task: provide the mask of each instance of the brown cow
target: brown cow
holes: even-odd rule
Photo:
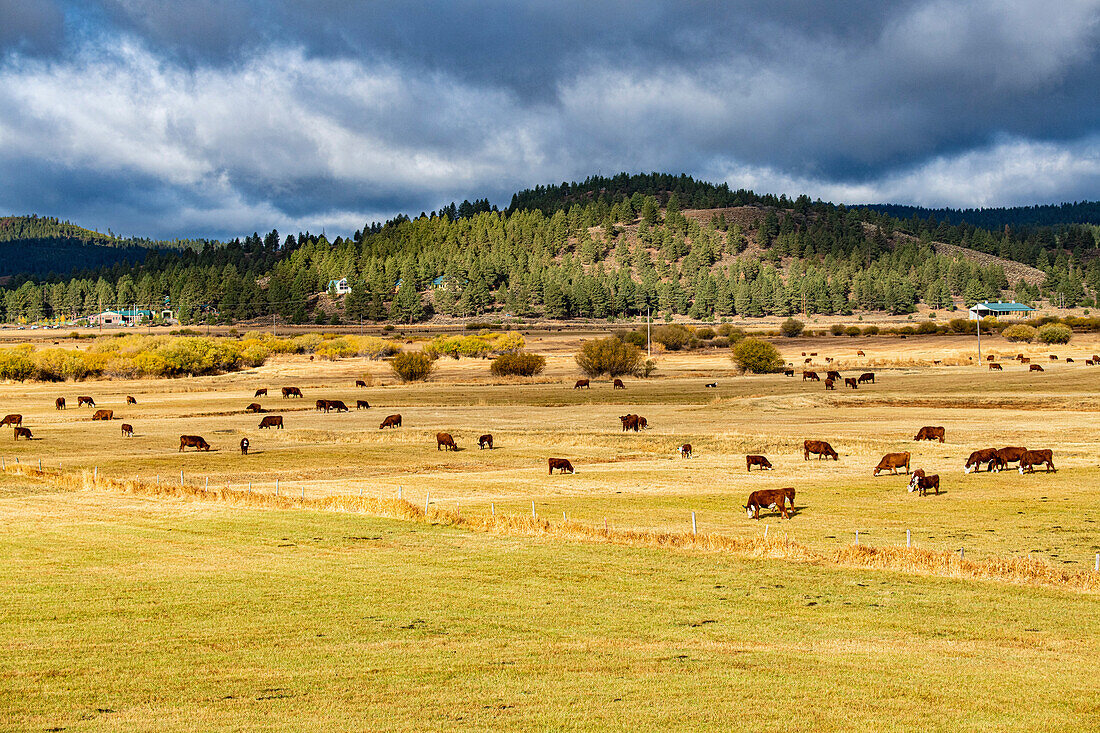
[[[574,389],[578,389],[583,388],[590,389],[590,379],[581,379],[577,380],[574,386]]]
[[[1058,359],[1057,355],[1051,354],[1050,353],[1049,358],[1052,361],[1057,361]]]
[[[838,461],[838,455],[828,442],[815,440],[804,440],[804,460],[808,460],[809,455],[812,453],[817,454],[819,461],[822,457],[831,458]]]
[[[259,403],[250,403],[246,408],[246,412],[259,413],[263,412],[263,409]]]
[[[815,371],[808,371],[804,370],[802,374],[803,381],[820,381],[820,377],[818,375]]]
[[[751,471],[752,466],[757,466],[762,470],[773,470],[773,467],[769,460],[763,455],[747,455],[746,458],[747,471]]]
[[[997,360],[996,359],[995,355],[988,355],[985,359],[990,362]]]
[[[834,360],[830,357],[825,357],[825,361],[826,363],[830,363]]]
[[[1023,364],[1029,364],[1031,360],[1027,357],[1024,357],[1020,359],[1020,363]]]
[[[325,399],[317,399],[315,402],[315,410],[328,412],[328,401]]]
[[[1022,458],[1027,451],[1026,447],[1006,447],[995,451],[998,459],[997,463],[994,467],[995,471],[1008,468],[1008,463],[1021,461]]]
[[[875,374],[870,372],[862,374],[858,379],[858,382],[861,383],[869,382],[870,383],[875,383]]]
[[[1041,372],[1045,371],[1041,365],[1037,364],[1031,364],[1029,368],[1029,372]]]
[[[989,363],[988,367],[990,371],[996,370],[999,371],[1003,371],[1002,367],[1000,364],[996,363]]]
[[[1024,453],[1020,460],[1020,464],[1018,470],[1021,475],[1027,472],[1029,473],[1034,472],[1034,466],[1045,464],[1047,473],[1057,471],[1053,464],[1051,449],[1040,449],[1038,450],[1029,450]]]
[[[123,423],[121,426],[121,432],[123,437],[133,437],[133,427],[129,424]]]
[[[366,388],[367,386],[366,382],[363,380],[356,380],[355,382],[355,386],[358,387]]]
[[[98,409],[93,415],[91,419],[94,421],[100,420],[101,421],[108,421],[113,419],[113,410],[105,409]]]
[[[27,440],[32,440],[33,438],[31,431],[27,428],[21,427],[16,427],[14,430],[13,440],[18,440],[21,436]]]
[[[347,412],[350,410],[343,401],[337,400],[326,400],[326,412],[333,410],[337,412]]]
[[[853,389],[858,389],[858,383],[856,378],[846,377],[848,378],[844,378],[845,386],[849,387]]]
[[[1095,364],[1094,363],[1092,359],[1087,359],[1086,358],[1085,363],[1087,366],[1091,366]]]
[[[857,356],[865,356],[865,352],[862,350],[858,350],[857,352]]]
[[[811,364],[813,360],[811,359],[813,358],[807,358],[805,359],[804,360],[804,364]]]
[[[1068,357],[1065,359],[1066,363],[1074,363],[1074,359],[1070,357]]]
[[[622,380],[618,378],[615,378],[613,384],[613,389],[624,389],[625,391],[625,386]]]
[[[284,425],[283,416],[279,415],[269,415],[264,417],[258,427],[262,429],[273,427],[277,429],[284,429]]]
[[[197,450],[208,451],[210,450],[210,445],[205,439],[200,436],[194,435],[180,435],[180,443],[179,452],[183,451],[185,447],[193,447]]]
[[[136,405],[137,403],[136,399],[132,396],[128,395],[126,398],[126,404],[128,405],[132,405],[130,404]]]
[[[928,440],[939,440],[942,444],[945,440],[945,427],[939,427],[927,426],[920,429],[914,439],[915,441]]]
[[[78,396],[78,408],[86,404],[93,408],[95,407],[95,403],[92,397],[88,396]]]
[[[240,448],[242,455],[247,455],[250,444],[250,440],[246,437],[241,439],[240,444]]]
[[[485,434],[480,436],[478,440],[479,450],[482,449],[487,448],[491,450],[493,449],[493,438],[492,434]]]
[[[841,374],[837,371],[833,370],[828,370],[826,377],[835,381],[840,381],[842,378]]]
[[[914,471],[909,484],[909,492],[918,491],[918,496],[925,496],[929,489],[934,489],[937,496],[940,492],[940,486],[939,475],[926,476],[925,471],[919,468]]]
[[[682,458],[691,458],[693,449],[691,443],[686,443],[679,446],[678,451]]]
[[[824,383],[825,390],[835,390],[835,384],[834,380],[830,379],[826,379]]]
[[[557,458],[548,458],[549,474],[552,475],[555,468],[559,469],[560,473],[565,473],[567,471],[572,474],[577,473],[569,460]]]
[[[1021,353],[1016,355],[1015,360],[1021,361],[1025,358],[1023,354]]]
[[[794,375],[794,369],[792,368],[785,368],[783,372],[785,377],[786,376],[793,377]]]
[[[458,450],[457,446],[453,438],[449,433],[443,432],[438,432],[436,437],[437,439],[437,450],[444,448],[454,451]]]
[[[20,426],[22,423],[22,414],[9,414],[0,421],[0,426],[10,425],[15,426]]]
[[[267,388],[260,388],[255,391],[254,397],[265,396],[268,394]]]
[[[638,416],[638,422],[639,428],[644,429],[648,429],[648,422],[646,418],[642,416]]]
[[[1094,355],[1091,356],[1092,360],[1094,364],[1099,363],[1100,363],[1100,356]]]
[[[281,390],[283,398],[293,397],[302,398],[303,395],[300,388],[291,386],[289,387],[283,387]]]
[[[819,354],[816,352],[810,352],[810,356],[813,357],[813,356],[817,356]]]
[[[58,397],[55,401],[55,410],[62,410],[66,409],[66,401],[64,397]]]
[[[623,416],[618,417],[620,418],[622,425],[622,431],[625,432],[630,430],[639,431],[639,424],[640,420],[638,415],[634,414],[630,414]]]
[[[898,468],[904,467],[907,475],[909,472],[910,452],[887,453],[880,461],[873,471],[873,476],[878,476],[880,472],[888,469],[891,470],[893,475],[896,475]]]
[[[987,471],[992,471],[995,466],[999,466],[999,460],[996,448],[987,448],[972,452],[968,458],[964,466],[964,473],[968,474],[973,471],[977,472],[983,463],[988,464]]]
[[[747,514],[750,518],[759,519],[760,508],[777,508],[782,518],[790,518],[785,504],[789,503],[790,509],[794,509],[795,488],[791,487],[786,488],[754,491],[750,494],[747,504],[743,506],[747,510]]]
[[[402,419],[400,414],[395,414],[386,417],[380,425],[380,430],[388,427],[393,428],[401,427]]]
[[[357,400],[356,405],[357,403],[357,410],[364,409],[370,409],[369,401],[365,400]]]

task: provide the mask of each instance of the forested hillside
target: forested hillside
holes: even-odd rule
[[[90,230],[50,217],[32,216],[0,217],[0,277],[24,274],[66,276],[78,271],[94,271],[121,263],[134,264],[142,262],[152,249],[174,249],[186,244],[127,239]]]
[[[293,321],[420,320],[434,316],[504,315],[558,319],[632,317],[650,310],[659,317],[682,315],[700,319],[797,313],[845,314],[860,310],[908,313],[922,302],[934,308],[948,308],[955,297],[970,302],[989,297],[1011,297],[1028,302],[1055,293],[1067,306],[1093,304],[1100,284],[1100,261],[1092,227],[1076,226],[983,229],[969,224],[951,225],[920,218],[898,219],[877,211],[736,191],[680,176],[627,175],[518,192],[507,211],[495,211],[486,199],[452,206],[413,219],[403,216],[332,241],[306,232],[284,237],[277,232],[191,250],[152,253],[141,265],[118,265],[78,278],[17,278],[3,293],[3,315],[9,320],[84,316],[106,308],[161,304],[166,298],[182,319],[232,321],[276,314]],[[330,281],[345,278],[353,286],[350,295],[323,294]],[[999,257],[1038,268],[1012,267],[1012,281]]]

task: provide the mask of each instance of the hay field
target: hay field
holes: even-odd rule
[[[514,512],[561,518],[623,528],[683,530],[694,510],[701,529],[751,537],[765,525],[813,548],[835,548],[855,541],[884,545],[904,543],[907,529],[916,545],[935,550],[964,550],[968,557],[1030,555],[1073,568],[1089,568],[1100,547],[1100,507],[1094,498],[1100,471],[1095,435],[1100,424],[1100,369],[1082,363],[1100,345],[1086,341],[1061,350],[1074,364],[1044,362],[1045,373],[1033,374],[1013,360],[998,374],[977,366],[919,366],[935,359],[965,361],[966,338],[797,340],[780,344],[791,361],[801,361],[801,351],[818,351],[814,367],[822,371],[826,354],[841,362],[845,375],[875,370],[877,384],[826,392],[820,384],[779,375],[736,377],[724,352],[662,354],[658,379],[628,379],[625,392],[599,381],[589,390],[573,390],[575,336],[555,336],[532,345],[550,358],[547,373],[533,380],[493,381],[484,360],[441,360],[431,383],[397,385],[383,363],[362,360],[310,361],[305,356],[281,357],[258,369],[230,375],[178,380],[111,381],[0,386],[5,411],[22,413],[35,441],[0,439],[0,458],[70,471],[97,468],[103,476],[180,482],[254,488],[308,497],[335,494],[394,497],[465,512]],[[962,474],[963,462],[974,448],[1007,445],[1053,448],[1057,474]],[[884,452],[911,451],[912,465],[941,475],[944,495],[920,498],[905,491],[906,477],[870,475]],[[771,513],[753,522],[739,509],[752,489],[795,486],[798,514],[788,522]],[[840,454],[840,461],[804,461],[800,447],[806,438],[829,440]],[[254,399],[285,420],[286,430],[258,430],[260,416],[242,411]],[[90,422],[91,409],[74,407],[78,393],[94,396],[97,406],[116,410],[113,422]],[[622,434],[617,416],[630,412],[645,415],[652,427],[641,433]],[[178,452],[178,436],[201,434],[215,447],[210,453]],[[547,476],[546,457],[568,457],[578,469],[574,476]],[[353,409],[348,413],[318,413],[313,404],[318,397],[342,399]],[[912,441],[923,425],[945,426],[946,444]],[[746,453],[766,453],[776,470],[745,473]],[[461,451],[437,451],[434,435],[441,430],[453,434]],[[993,342],[993,351],[1045,355],[1043,350]],[[402,429],[379,431],[383,416],[402,413]],[[277,392],[284,385],[301,386],[305,399],[282,399]],[[495,450],[477,450],[477,437],[486,432],[494,434]],[[675,451],[684,441],[693,444],[697,457],[683,461]],[[248,436],[253,454],[241,457],[236,445]],[[136,437],[121,438],[120,423],[132,423]],[[66,395],[70,409],[53,410],[56,395]],[[371,410],[355,410],[355,399],[368,399]],[[362,376],[372,383],[365,389],[351,386]],[[252,397],[260,386],[270,389],[267,398]],[[134,394],[139,404],[127,407],[125,395]]]

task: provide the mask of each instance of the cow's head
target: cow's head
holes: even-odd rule
[[[754,516],[754,512],[753,508],[747,506],[743,507],[746,509],[748,518],[752,518]]]
[[[1024,470],[1022,462],[1018,468],[1018,471],[1020,475],[1023,475],[1024,474]]]
[[[968,463],[964,468],[964,474],[969,474],[972,470],[972,466]]]
[[[912,476],[908,486],[908,490],[911,494],[911,492],[915,491],[919,476],[915,472]]]

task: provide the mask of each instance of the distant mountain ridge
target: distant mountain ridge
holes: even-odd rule
[[[1082,225],[1100,225],[1100,201],[1080,201],[1080,202],[1009,207],[955,209],[951,208],[931,208],[894,204],[870,204],[863,207],[901,219],[921,218],[952,224],[964,223],[987,229],[1001,229],[1006,226],[1013,227],[1056,226],[1075,224]]]

